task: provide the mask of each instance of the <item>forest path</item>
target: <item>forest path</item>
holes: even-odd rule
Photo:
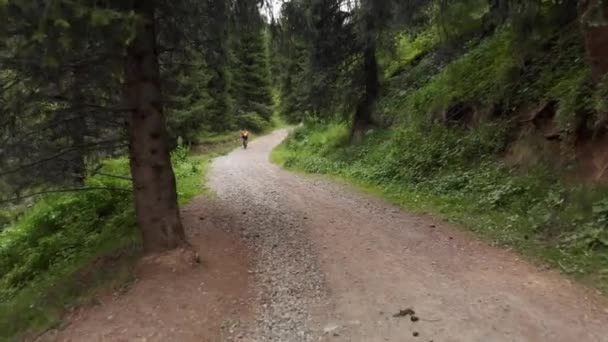
[[[314,341],[320,338],[335,341],[425,341],[445,342],[504,341],[608,341],[608,301],[554,273],[538,269],[510,252],[490,246],[467,233],[444,224],[405,212],[380,200],[329,180],[290,173],[269,162],[270,151],[285,138],[287,130],[279,130],[250,144],[250,149],[236,151],[215,161],[210,175],[210,185],[223,203],[236,213],[250,246],[257,250],[254,256],[258,297],[263,301],[255,316],[263,318],[256,325],[258,332],[249,340],[298,341]],[[393,317],[398,311],[412,307],[419,321],[412,322],[411,317]]]
[[[292,174],[269,162],[270,151],[286,137],[288,131],[280,130],[251,142],[247,150],[239,149],[214,161],[209,175],[209,186],[217,195],[215,199],[197,198],[182,210],[190,241],[201,253],[203,267],[183,268],[171,263],[143,263],[136,282],[125,294],[103,297],[100,305],[81,309],[71,317],[69,326],[44,336],[45,341],[271,341],[279,342],[322,341],[374,342],[378,341],[469,342],[537,342],[608,341],[608,300],[552,271],[541,270],[507,251],[492,247],[466,232],[424,217],[409,214],[379,199],[328,179]],[[413,309],[416,318],[412,318],[405,309]],[[403,316],[394,317],[402,309]]]

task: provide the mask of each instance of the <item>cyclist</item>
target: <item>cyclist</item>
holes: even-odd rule
[[[248,137],[249,137],[249,133],[246,128],[241,131],[241,136],[244,149],[245,148],[247,147]]]

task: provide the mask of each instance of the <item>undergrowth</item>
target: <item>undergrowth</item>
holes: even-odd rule
[[[581,124],[605,124],[606,118],[600,114],[588,121],[584,116],[605,109],[606,79],[592,87],[590,71],[584,59],[584,50],[577,30],[559,28],[547,34],[530,51],[519,45],[517,36],[510,27],[503,27],[482,41],[472,40],[463,52],[443,64],[437,63],[431,37],[402,38],[400,44],[410,48],[391,62],[383,61],[388,74],[401,71],[385,83],[386,88],[377,105],[376,120],[391,128],[373,130],[361,144],[350,145],[347,126],[338,123],[322,124],[309,123],[306,127],[297,130],[273,153],[273,160],[289,168],[342,177],[410,209],[439,214],[447,220],[460,223],[495,244],[509,247],[575,276],[604,291],[608,291],[608,188],[601,185],[566,185],[563,181],[564,171],[554,167],[564,160],[571,162],[573,156],[550,155],[535,149],[537,156],[524,164],[508,164],[504,159],[517,139],[523,121],[531,119],[530,109],[543,103],[554,103],[555,117],[544,118],[554,121],[562,140],[556,143],[561,154],[570,153],[571,136],[581,129]],[[468,112],[473,116],[446,117],[452,109]],[[539,132],[540,142],[546,144],[544,133]]]
[[[608,188],[583,186],[568,187],[560,183],[558,176],[550,169],[539,164],[525,174],[505,165],[497,156],[497,152],[504,148],[505,140],[500,126],[487,126],[474,132],[450,129],[440,125],[434,125],[431,130],[423,131],[410,127],[387,130],[376,130],[369,134],[363,143],[355,145],[348,144],[348,130],[345,125],[331,124],[326,126],[314,125],[298,129],[273,153],[273,160],[287,168],[341,177],[357,184],[367,190],[381,195],[393,202],[418,212],[432,212],[449,221],[461,224],[496,245],[509,247],[538,261],[545,262],[604,291],[608,290]]]
[[[141,253],[139,232],[136,227],[131,191],[88,191],[77,193],[48,195],[41,199],[20,218],[0,233],[0,341],[11,341],[28,334],[42,331],[57,324],[66,310],[89,300],[89,296],[98,286],[120,288],[132,278],[135,264]],[[198,155],[190,155],[187,148],[179,147],[171,154],[176,178],[179,203],[182,204],[204,191],[203,181],[214,152]],[[130,189],[130,181],[98,174],[87,179],[87,186]],[[107,160],[102,173],[129,177],[128,159]]]
[[[240,145],[240,129],[244,128],[250,130],[250,139],[254,139],[257,137],[279,128],[287,127],[287,125],[281,117],[277,115],[273,115],[269,121],[264,123],[264,125],[259,127],[254,127],[243,123],[241,128],[233,131],[219,132],[208,133],[210,132],[199,132],[194,140],[196,146],[197,145],[206,147],[205,151],[210,149],[217,150],[229,150],[231,147]]]

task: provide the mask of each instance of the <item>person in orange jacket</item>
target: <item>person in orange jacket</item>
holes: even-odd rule
[[[244,149],[245,148],[247,148],[248,139],[249,135],[249,131],[248,133],[247,129],[243,129],[241,132],[241,136]]]

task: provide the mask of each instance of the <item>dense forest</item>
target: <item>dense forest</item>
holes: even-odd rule
[[[0,0],[0,16],[4,21],[0,35],[0,330],[10,337],[29,329],[43,329],[57,319],[46,307],[65,307],[77,291],[69,287],[74,274],[97,258],[120,250],[134,256],[188,246],[178,207],[199,193],[210,156],[190,155],[190,147],[211,142],[232,142],[242,127],[259,134],[274,128],[277,116],[298,127],[273,154],[273,160],[285,167],[343,177],[416,211],[437,213],[447,220],[461,223],[495,244],[512,247],[602,289],[608,289],[605,272],[608,267],[608,147],[608,5],[605,0],[293,0],[287,1],[231,0],[176,1]],[[65,282],[65,292],[49,305],[49,290]]]
[[[233,142],[241,128],[260,133],[272,127],[273,104],[269,64],[267,24],[260,10],[261,1],[196,1],[45,1],[11,0],[0,2],[0,16],[3,20],[0,48],[0,200],[3,204],[0,213],[0,330],[9,336],[33,322],[49,320],[43,308],[30,309],[45,298],[44,292],[54,283],[64,282],[77,270],[101,255],[125,248],[159,251],[186,245],[178,204],[199,193],[207,161],[204,157],[188,155],[188,147],[202,143]]]
[[[139,2],[101,5],[96,3],[53,1],[47,4],[24,1],[10,1],[2,4],[3,17],[8,18],[2,44],[2,112],[2,193],[4,203],[16,202],[42,192],[77,190],[104,186],[87,184],[89,176],[103,175],[104,163],[109,159],[129,153],[133,181],[141,210],[162,210],[174,218],[173,228],[157,227],[168,231],[162,239],[179,236],[173,175],[169,162],[169,151],[178,144],[191,145],[210,133],[230,132],[244,127],[260,132],[271,125],[272,102],[266,45],[265,25],[255,1],[227,4],[221,1],[194,2],[177,5],[161,3],[143,5]],[[166,195],[170,197],[152,201],[145,200]],[[155,217],[154,222],[167,221],[162,217]]]

